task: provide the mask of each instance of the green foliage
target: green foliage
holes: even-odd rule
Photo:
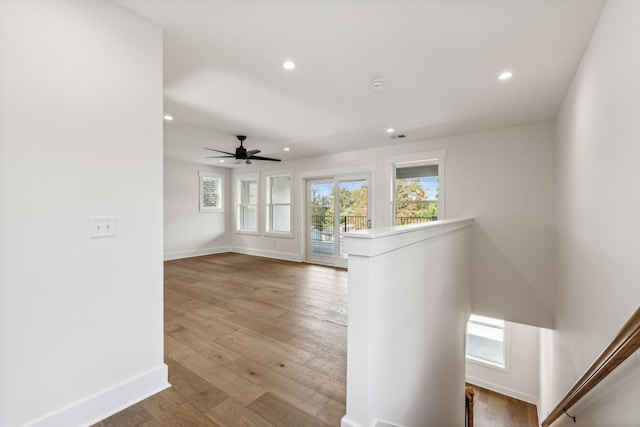
[[[351,189],[344,187],[340,188],[340,197],[339,201],[340,217],[366,217],[368,210],[368,186],[363,184],[360,188]],[[311,201],[311,213],[314,219],[314,226],[324,229],[333,225],[334,217],[334,195],[320,195],[316,189],[312,188]]]
[[[437,219],[438,213],[438,204],[435,202],[427,202],[428,194],[428,190],[421,185],[419,178],[412,178],[408,179],[396,179],[396,224],[400,225],[409,223],[424,222]]]

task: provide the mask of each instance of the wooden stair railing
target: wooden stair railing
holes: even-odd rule
[[[475,390],[470,386],[466,386],[465,389],[466,414],[465,425],[467,427],[473,427],[474,421],[474,398]]]
[[[542,423],[542,427],[547,427],[564,414],[575,419],[566,413],[569,409],[608,375],[612,371],[636,351],[640,348],[640,306],[611,342],[585,372]]]

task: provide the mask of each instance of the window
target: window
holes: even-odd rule
[[[291,175],[282,175],[278,176],[268,176],[266,179],[267,190],[266,229],[268,233],[272,233],[280,235],[285,235],[289,236],[291,233]]]
[[[238,205],[237,206],[237,231],[250,233],[254,234],[258,233],[258,176],[247,177],[239,178],[237,182],[238,187],[237,196]]]
[[[394,184],[394,202],[393,202],[395,225],[402,225],[434,221],[439,218],[440,186],[440,169],[438,161],[399,163],[395,165]]]
[[[475,315],[472,314],[467,325],[466,350],[466,354],[467,360],[503,370],[507,370],[507,365],[508,343],[506,331],[506,321]]]
[[[199,188],[200,208],[200,212],[223,212],[222,203],[222,179],[221,175],[204,171],[200,171],[199,174],[200,183]]]

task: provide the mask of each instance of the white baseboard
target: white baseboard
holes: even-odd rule
[[[373,419],[369,425],[369,427],[401,427],[401,426],[376,419]],[[341,420],[341,427],[363,427],[360,425],[353,421],[348,419],[345,415]]]
[[[168,378],[168,367],[163,363],[160,367],[116,385],[56,411],[29,423],[25,426],[32,427],[86,426],[92,425],[120,411],[169,387]]]
[[[224,247],[208,248],[192,250],[166,253],[164,255],[164,261],[179,259],[201,256],[223,253],[231,252],[231,248],[227,246]]]
[[[467,382],[492,391],[524,401],[530,403],[534,405],[539,406],[539,401],[538,397],[524,393],[505,387],[486,381],[473,377],[467,376],[466,379]]]
[[[341,420],[341,427],[363,427],[350,420],[345,415]]]
[[[303,261],[302,257],[298,254],[293,254],[278,252],[261,250],[257,249],[238,247],[233,247],[231,251],[237,253],[243,254],[263,257],[284,260],[296,262],[301,262]]]

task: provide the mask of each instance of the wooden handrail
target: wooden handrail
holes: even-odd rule
[[[548,427],[568,410],[585,395],[591,390],[611,372],[631,355],[640,348],[640,306],[611,342],[586,371],[554,409],[550,412],[546,419],[542,422],[542,427]]]
[[[466,408],[467,411],[466,416],[466,427],[474,427],[474,400],[475,390],[470,386],[465,386]]]

